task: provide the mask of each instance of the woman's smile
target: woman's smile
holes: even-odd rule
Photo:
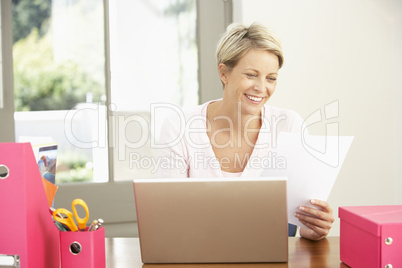
[[[246,96],[247,99],[253,103],[258,104],[260,104],[263,99],[263,97],[253,96],[255,95],[249,95],[245,93],[244,96]]]

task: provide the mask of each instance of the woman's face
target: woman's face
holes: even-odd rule
[[[242,114],[254,115],[258,115],[262,107],[274,92],[277,83],[279,64],[277,56],[270,52],[256,49],[252,49],[241,58],[235,67],[230,70],[223,64],[219,64],[219,71],[222,81],[224,84],[224,98],[232,104],[235,105],[240,101]]]

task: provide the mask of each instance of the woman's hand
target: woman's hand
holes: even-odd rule
[[[303,225],[309,228],[300,228],[300,235],[305,238],[312,240],[320,240],[326,237],[332,227],[332,223],[334,222],[333,211],[327,202],[319,200],[313,199],[309,202],[314,205],[319,207],[323,210],[308,207],[304,206],[300,206],[299,210],[305,214],[297,212],[295,215]]]

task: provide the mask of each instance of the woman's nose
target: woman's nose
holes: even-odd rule
[[[259,79],[255,82],[254,89],[257,91],[264,91],[265,87],[266,87],[265,80],[266,79]]]

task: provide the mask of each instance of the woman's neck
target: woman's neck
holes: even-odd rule
[[[253,115],[243,114],[241,108],[241,102],[235,103],[228,103],[222,100],[209,104],[207,111],[207,117],[210,123],[215,125],[217,129],[233,129],[234,133],[235,134],[243,136],[247,134],[247,131],[252,130],[259,130],[261,127],[261,110],[258,115]]]

